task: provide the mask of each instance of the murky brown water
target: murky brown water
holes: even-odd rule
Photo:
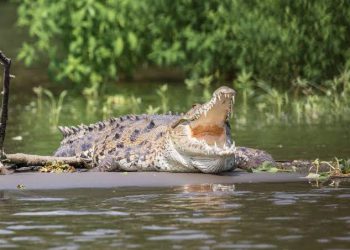
[[[291,183],[289,184],[241,184],[227,186],[211,185],[159,188],[95,189],[48,191],[2,191],[0,202],[0,248],[39,249],[122,249],[130,248],[147,249],[350,249],[350,218],[349,214],[350,194],[350,185],[344,185],[340,188],[315,188],[305,183]]]

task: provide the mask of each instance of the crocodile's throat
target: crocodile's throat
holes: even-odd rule
[[[210,102],[202,106],[200,114],[197,116],[198,118],[190,122],[191,133],[192,137],[198,140],[205,141],[209,145],[224,146],[227,142],[225,126],[225,123],[228,119],[232,111],[233,104],[234,98],[234,94],[230,93],[220,93],[219,95],[215,95]]]

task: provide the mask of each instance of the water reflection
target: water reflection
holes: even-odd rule
[[[309,249],[348,248],[350,233],[349,201],[350,185],[339,188],[313,188],[304,183],[266,184],[208,185],[189,185],[171,188],[146,188],[94,189],[43,191],[2,191],[4,199],[0,200],[0,247],[61,249],[100,248],[128,248],[157,249],[161,246],[166,249],[188,248],[205,249],[279,249],[283,248],[294,249],[305,245]]]

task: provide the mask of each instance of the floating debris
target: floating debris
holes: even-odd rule
[[[39,172],[50,173],[69,173],[76,172],[76,169],[68,164],[62,163],[64,162],[60,162],[54,161],[56,162],[51,162],[46,164],[46,165],[42,167],[38,170]]]
[[[21,184],[18,184],[17,186],[17,190],[18,189],[22,190],[25,189],[25,185]]]

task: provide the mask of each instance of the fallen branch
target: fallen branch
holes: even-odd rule
[[[17,154],[6,154],[5,157],[6,157],[3,161],[4,163],[20,165],[31,166],[43,166],[47,164],[47,163],[58,162],[63,163],[61,164],[66,164],[77,167],[85,167],[87,166],[83,160],[81,158],[77,157],[62,157],[46,156],[34,155],[19,153],[15,153]]]

